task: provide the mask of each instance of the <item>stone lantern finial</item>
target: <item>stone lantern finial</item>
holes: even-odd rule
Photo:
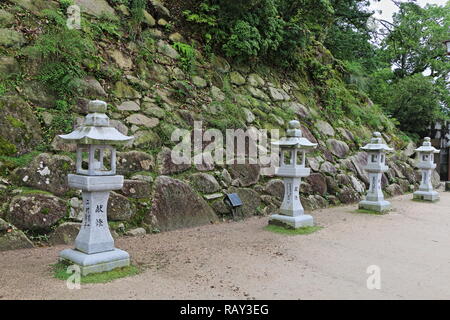
[[[285,193],[284,198],[278,213],[271,215],[269,222],[271,224],[278,224],[292,228],[297,228],[314,225],[312,216],[304,214],[304,210],[301,204],[299,194],[301,179],[310,175],[310,169],[306,167],[306,152],[310,149],[317,147],[317,144],[311,142],[302,136],[300,122],[296,120],[289,121],[286,137],[272,144],[280,147],[281,151],[280,165],[276,170],[276,175],[282,177],[284,181]]]
[[[83,275],[111,270],[119,267],[128,266],[130,262],[129,254],[122,250],[115,248],[107,220],[107,210],[110,191],[119,190],[123,187],[124,177],[116,174],[116,150],[114,146],[123,144],[134,138],[123,135],[115,128],[110,126],[110,121],[106,114],[107,108],[106,101],[94,100],[89,103],[88,108],[89,112],[86,116],[83,124],[67,135],[59,135],[63,140],[77,144],[76,174],[68,174],[68,182],[70,187],[82,190],[84,213],[81,229],[75,241],[75,249],[65,249],[60,254],[60,258],[71,262],[79,266]],[[82,158],[87,154],[87,162]]]
[[[374,132],[372,137],[370,143],[360,148],[368,153],[368,163],[364,169],[367,171],[369,176],[370,186],[365,200],[361,201],[359,204],[359,209],[366,209],[379,212],[388,211],[391,207],[391,203],[383,199],[384,197],[381,186],[381,178],[383,173],[389,170],[386,164],[386,153],[392,151],[393,149],[384,144],[380,132]]]
[[[418,191],[414,192],[413,199],[418,199],[426,201],[431,201],[433,202],[439,200],[439,193],[434,190],[432,185],[431,180],[432,171],[436,168],[436,164],[434,162],[434,154],[441,152],[432,146],[430,137],[425,137],[422,146],[416,149],[415,150],[418,156],[417,168],[420,169],[422,176],[421,182]]]

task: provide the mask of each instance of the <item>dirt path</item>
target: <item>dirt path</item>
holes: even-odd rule
[[[68,290],[64,281],[53,279],[49,266],[57,260],[57,253],[67,246],[0,252],[0,299],[225,299],[394,299],[441,298],[450,299],[450,193],[441,192],[441,202],[430,204],[410,201],[412,194],[391,199],[396,210],[388,215],[380,216],[354,213],[356,205],[313,211],[316,222],[325,228],[310,235],[290,236],[275,234],[262,229],[267,223],[267,217],[257,217],[241,222],[225,223],[146,236],[141,238],[121,238],[116,242],[117,247],[127,250],[135,263],[146,266],[146,271],[136,276],[117,280],[107,284],[83,284],[80,290]],[[381,267],[381,290],[370,290],[365,286],[368,275],[365,271],[370,264]]]

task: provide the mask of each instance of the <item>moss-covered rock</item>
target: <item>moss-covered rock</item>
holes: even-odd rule
[[[34,247],[33,243],[29,240],[23,232],[19,230],[14,226],[2,219],[0,219],[0,251],[12,250],[30,248]]]
[[[75,165],[73,160],[67,156],[59,155],[53,155],[46,153],[44,153],[37,156],[30,164],[25,167],[15,169],[13,173],[13,178],[17,184],[42,190],[48,191],[57,195],[63,195],[70,190],[67,181],[67,177],[68,173],[73,173],[75,170]]]
[[[29,194],[19,195],[14,197],[11,202],[6,216],[8,220],[19,228],[22,229],[37,231],[47,231],[68,213],[68,207],[66,201],[52,195],[36,193],[31,193]]]
[[[6,96],[4,97],[0,97],[0,155],[20,155],[28,152],[41,142],[42,137],[39,123],[31,108],[24,100],[17,96]]]
[[[155,190],[153,198],[153,204],[151,210],[145,218],[147,222],[155,226],[160,230],[164,231],[187,227],[192,227],[211,223],[217,221],[217,217],[212,208],[208,205],[206,201],[194,192],[190,186],[182,181],[165,176],[159,176],[155,182]]]
[[[1,28],[0,29],[0,46],[7,47],[13,47],[18,48],[22,46],[26,43],[26,41],[22,33],[19,32],[11,29]]]

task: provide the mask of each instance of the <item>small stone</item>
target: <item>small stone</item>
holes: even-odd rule
[[[115,85],[114,92],[115,96],[120,99],[124,99],[122,98],[129,99],[139,99],[142,97],[141,94],[134,89],[130,86],[121,81],[117,81]]]
[[[198,76],[193,76],[192,79],[193,84],[198,88],[202,89],[207,87],[207,81],[202,78]]]
[[[265,101],[270,101],[269,97],[261,90],[255,87],[249,86],[248,85],[247,89],[251,95],[255,98]]]
[[[108,15],[117,18],[115,11],[108,3],[106,0],[98,0],[94,1],[90,0],[74,0],[74,4],[75,4],[81,7],[82,11],[83,12],[97,17],[101,17],[105,15]]]
[[[191,183],[196,190],[203,193],[213,193],[219,190],[220,190],[220,186],[216,179],[211,175],[210,174],[202,173],[196,173],[192,175],[191,175],[190,179]]]
[[[253,73],[248,76],[248,82],[251,86],[258,87],[262,87],[265,85],[265,81],[257,74]]]
[[[143,228],[136,228],[134,229],[129,230],[124,234],[127,236],[134,236],[132,237],[138,236],[142,236],[146,235],[146,230]]]
[[[247,108],[243,108],[242,110],[244,113],[246,118],[246,122],[249,123],[251,123],[255,121],[256,119],[255,115],[248,109]]]
[[[164,19],[162,18],[158,20],[158,25],[163,26],[163,27],[167,25],[169,23]]]
[[[269,93],[273,101],[282,101],[289,100],[288,96],[286,92],[284,92],[284,90],[271,87],[269,87]]]
[[[204,198],[207,200],[213,200],[221,198],[224,196],[223,193],[215,193],[213,194],[208,194],[204,195]]]
[[[70,218],[77,221],[82,221],[84,213],[83,205],[83,201],[82,200],[75,197],[74,197],[70,199],[69,203],[70,209],[69,218]]]
[[[225,100],[225,95],[218,87],[214,86],[212,86],[211,89],[211,93],[213,100],[221,102]]]
[[[160,53],[169,57],[173,59],[179,59],[180,56],[178,52],[171,46],[166,42],[162,40],[159,40],[157,43],[157,49]]]
[[[174,42],[182,42],[184,41],[184,37],[179,33],[178,32],[174,33],[173,32],[170,36],[169,34],[169,38],[172,42],[176,43]]]
[[[147,25],[151,27],[155,26],[156,25],[156,21],[154,17],[149,13],[145,10],[143,10],[144,19],[143,22]]]
[[[335,134],[335,132],[333,128],[329,123],[322,120],[318,120],[315,125],[318,131],[325,135],[332,136],[336,135]]]
[[[245,84],[246,82],[245,78],[238,72],[236,71],[234,71],[230,73],[230,79],[231,83],[232,83],[239,86]]]
[[[143,126],[149,128],[153,128],[159,125],[159,118],[149,118],[144,115],[140,114],[132,114],[124,120],[128,123]]]
[[[166,16],[164,17],[170,18],[170,11],[158,0],[152,0],[150,1],[155,9],[159,15]]]
[[[119,111],[139,111],[140,109],[139,105],[136,102],[132,101],[126,101],[117,107]]]

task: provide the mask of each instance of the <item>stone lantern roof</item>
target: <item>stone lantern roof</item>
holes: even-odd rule
[[[285,137],[278,141],[272,143],[272,145],[277,145],[281,147],[287,147],[303,149],[308,149],[317,147],[317,143],[312,143],[307,139],[302,136],[302,132],[300,128],[300,122],[296,120],[289,121],[289,123],[286,137]]]
[[[89,103],[88,108],[89,112],[86,116],[83,124],[72,132],[65,135],[59,135],[60,138],[72,143],[91,145],[91,144],[102,145],[122,145],[134,138],[126,136],[121,133],[115,128],[110,126],[109,118],[105,113],[107,109],[107,105],[105,101],[95,100]]]
[[[430,137],[425,137],[424,140],[423,145],[413,151],[419,152],[430,153],[439,153],[440,151],[432,146],[430,141],[431,141]]]
[[[383,151],[388,152],[393,151],[393,148],[391,148],[384,143],[381,137],[381,133],[379,132],[374,132],[371,140],[368,144],[363,147],[361,147],[362,150],[369,151]]]

